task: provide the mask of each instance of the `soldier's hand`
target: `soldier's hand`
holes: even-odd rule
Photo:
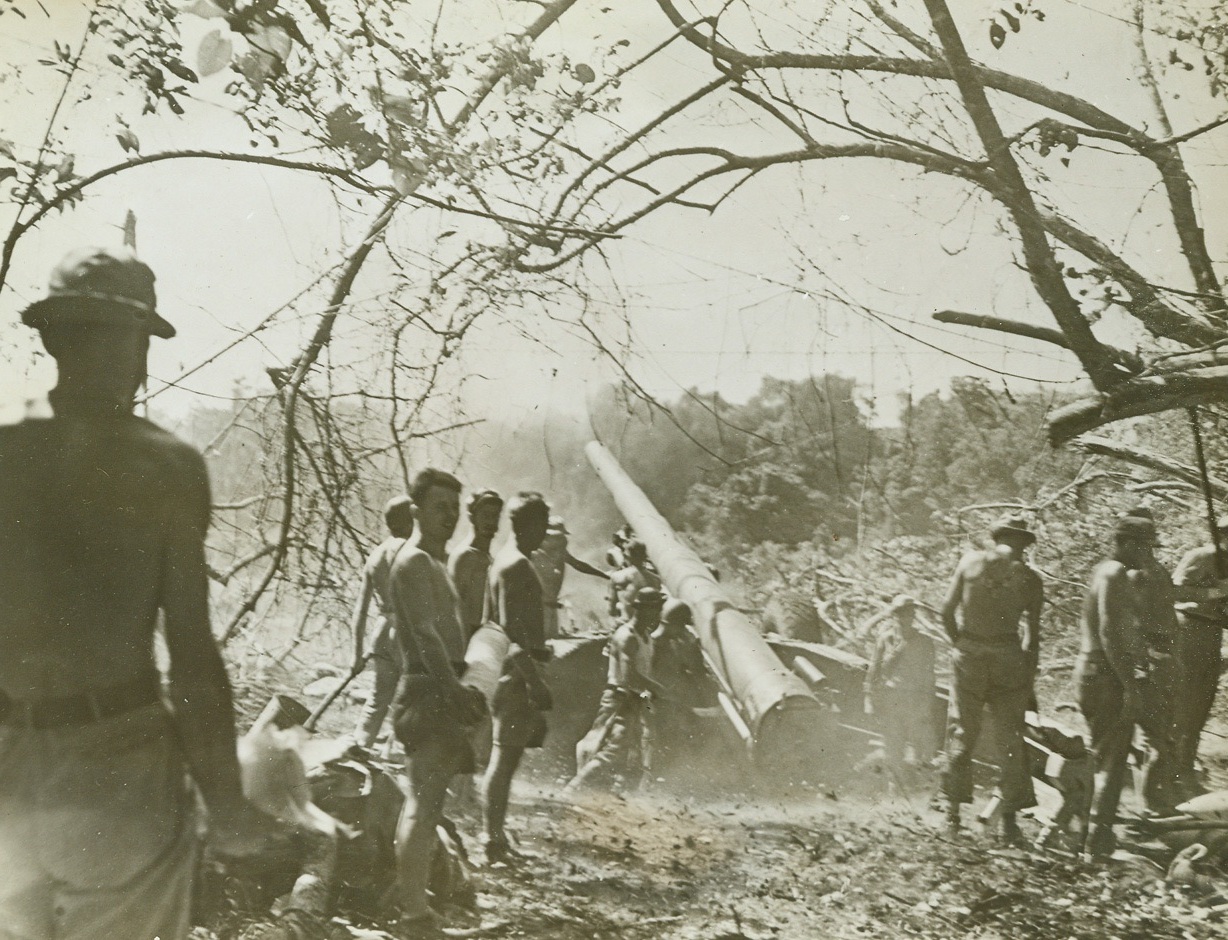
[[[242,800],[237,805],[219,810],[210,808],[208,819],[208,841],[213,853],[224,859],[245,859],[260,856],[274,856],[291,853],[294,830],[291,826],[262,811],[246,800]]]
[[[457,684],[456,703],[460,710],[462,723],[466,725],[475,725],[481,722],[487,712],[487,702],[481,691],[471,686]]]
[[[536,709],[540,711],[550,711],[553,707],[553,700],[549,688],[543,683],[530,686],[530,698],[531,702]]]

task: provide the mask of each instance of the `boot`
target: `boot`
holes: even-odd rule
[[[1024,844],[1024,838],[1017,822],[1015,812],[1011,811],[1001,813],[1000,841],[1007,846],[1020,846]]]

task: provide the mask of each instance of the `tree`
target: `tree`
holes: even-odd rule
[[[1186,158],[1219,125],[1223,85],[1222,12],[1135,3],[1131,30],[1156,103],[1149,121],[1115,114],[1039,75],[1017,74],[986,59],[1036,37],[1047,42],[1055,15],[1041,0],[1003,6],[992,18],[980,62],[966,48],[975,27],[963,5],[954,21],[942,0],[905,3],[713,2],[606,5],[570,0],[448,4],[355,0],[199,0],[188,5],[111,0],[90,8],[82,41],[56,42],[44,68],[61,73],[64,85],[41,144],[29,152],[0,148],[0,179],[17,213],[0,253],[0,290],[23,239],[49,218],[118,179],[178,161],[263,165],[321,180],[350,229],[329,260],[308,272],[301,295],[246,332],[257,339],[303,315],[308,323],[235,423],[254,428],[264,447],[259,496],[233,528],[251,544],[229,548],[225,570],[250,557],[253,575],[233,604],[226,635],[239,631],[274,583],[317,579],[339,555],[352,565],[369,539],[360,506],[403,482],[411,469],[407,446],[456,422],[436,410],[440,390],[464,381],[455,359],[475,325],[498,318],[532,335],[534,318],[554,314],[607,350],[588,292],[623,234],[658,213],[719,211],[771,173],[797,171],[803,194],[837,164],[857,160],[914,189],[919,212],[966,197],[985,215],[976,234],[1003,242],[1056,325],[1045,332],[976,310],[971,323],[1001,331],[1023,331],[1073,352],[1097,394],[1053,416],[1054,440],[1118,417],[1223,397],[1228,381],[1210,348],[1225,339],[1225,302],[1197,208],[1197,164]],[[142,146],[145,124],[221,103],[246,130],[246,151],[212,137],[154,153]],[[124,80],[111,155],[76,147],[68,128],[92,107],[91,92],[103,74]],[[799,259],[798,290],[879,317],[878,299],[838,281],[821,253],[808,246]],[[1141,197],[1155,187],[1164,197],[1142,215],[1089,212],[1088,184],[1121,162]],[[1163,282],[1147,268],[1159,223],[1189,272],[1183,285]],[[759,470],[736,482],[749,492],[790,492],[810,479]],[[1114,318],[1132,326],[1114,347],[1104,323]],[[1179,94],[1181,128],[1164,124]],[[25,16],[40,16],[38,3],[15,0]],[[1119,81],[1133,86],[1132,68],[1121,63]],[[201,79],[224,75],[225,90]],[[561,23],[578,29],[553,39]]]

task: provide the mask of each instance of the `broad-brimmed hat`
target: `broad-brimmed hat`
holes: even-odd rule
[[[176,335],[175,327],[156,312],[155,277],[151,269],[128,249],[84,248],[69,253],[51,273],[47,297],[26,308],[22,314],[22,323],[39,330],[58,322],[100,322],[133,325],[161,338],[170,338]]]
[[[632,601],[632,606],[638,609],[643,608],[661,608],[665,602],[665,595],[658,589],[651,587],[642,587],[636,593]]]
[[[1002,517],[991,529],[991,536],[997,541],[1022,541],[1026,546],[1036,542],[1036,535],[1028,527],[1027,520],[1020,514],[1009,514]]]
[[[494,503],[501,507],[505,504],[501,495],[496,491],[492,489],[484,489],[471,494],[467,502],[467,510],[469,514],[473,514],[479,507],[486,503]]]
[[[1157,533],[1154,521],[1136,515],[1126,514],[1119,518],[1115,527],[1114,534],[1117,539],[1128,539],[1152,542],[1156,541]]]

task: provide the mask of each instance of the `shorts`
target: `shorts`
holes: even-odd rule
[[[543,746],[548,728],[545,713],[534,706],[524,680],[512,677],[504,677],[500,682],[492,706],[493,741],[497,745],[505,747],[539,748]]]
[[[170,716],[160,704],[151,704],[86,724],[40,730],[0,723],[0,939],[19,940],[176,940],[188,935],[191,892],[198,854],[193,794]]]
[[[464,723],[461,713],[444,682],[433,676],[421,673],[406,673],[402,678],[391,712],[394,730],[407,755],[412,756],[418,749],[430,744],[438,746],[445,760],[454,767],[454,773],[470,774],[476,771],[476,760],[471,738],[473,728]]]

